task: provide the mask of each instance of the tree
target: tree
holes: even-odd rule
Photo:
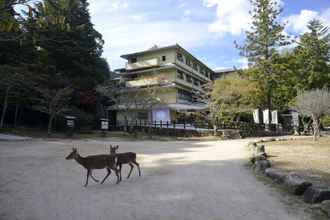
[[[55,117],[64,112],[68,110],[71,97],[73,90],[72,86],[68,80],[65,80],[64,76],[58,73],[44,75],[34,87],[37,94],[37,99],[36,97],[37,104],[34,105],[34,108],[49,115],[47,134],[50,136],[52,132],[52,127],[53,121]]]
[[[323,26],[319,20],[311,20],[308,25],[308,32],[303,34],[300,38],[298,42],[298,46],[294,50],[294,55],[297,63],[296,78],[296,86],[298,90],[309,90],[313,89],[326,87],[330,88],[330,35],[328,27]]]
[[[236,45],[240,51],[240,55],[247,57],[251,68],[253,68],[250,74],[251,79],[257,82],[258,89],[264,94],[264,100],[261,100],[259,104],[269,109],[272,109],[273,103],[272,104],[273,90],[277,86],[276,67],[274,64],[274,59],[277,54],[278,47],[288,44],[284,35],[283,34],[284,25],[279,23],[278,18],[282,11],[277,0],[251,0],[252,10],[250,13],[252,17],[252,22],[250,30],[246,31],[245,45],[241,46]]]
[[[227,76],[226,78],[215,81],[211,95],[211,106],[213,106],[212,111],[215,111],[211,114],[219,118],[222,121],[239,121],[241,113],[251,112],[254,108],[257,92],[255,83],[250,81],[242,76],[238,75],[233,75],[231,76]]]
[[[4,127],[4,121],[8,107],[13,101],[17,101],[20,96],[22,96],[22,90],[28,86],[29,78],[29,66],[36,61],[36,51],[31,41],[26,40],[22,41],[22,33],[26,38],[27,36],[22,25],[22,18],[18,16],[13,7],[14,4],[19,4],[19,1],[0,0],[0,76],[1,79],[0,84],[0,96],[3,100],[2,111],[0,123],[0,128]]]
[[[50,22],[50,25],[42,25],[51,27],[41,29],[38,33],[37,39],[39,39],[38,46],[47,52],[48,61],[50,65],[54,65],[58,71],[65,72],[67,77],[73,82],[78,89],[85,90],[93,89],[98,83],[102,83],[110,74],[109,68],[105,60],[101,58],[103,43],[102,35],[94,29],[93,24],[91,23],[88,11],[88,4],[86,0],[68,0],[58,1],[46,0],[42,3],[38,4],[36,15],[36,22]],[[66,32],[62,32],[63,25],[68,27]],[[51,40],[48,36],[52,36]]]
[[[152,109],[153,107],[162,103],[162,100],[160,96],[160,92],[166,92],[166,85],[168,82],[161,77],[156,75],[155,77],[145,78],[141,78],[138,82],[141,86],[134,86],[130,87],[126,85],[124,81],[110,80],[103,84],[98,86],[96,90],[102,96],[106,97],[108,100],[108,105],[115,109],[119,109],[126,113],[130,110],[145,110]]]
[[[316,89],[314,90],[302,92],[296,97],[296,99],[295,103],[293,107],[299,112],[303,115],[309,116],[312,117],[313,122],[314,136],[314,138],[315,142],[320,136],[320,121],[321,117],[330,114],[330,91],[327,89]]]

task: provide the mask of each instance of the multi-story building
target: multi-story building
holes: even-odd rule
[[[121,92],[122,97],[127,97],[127,100],[135,96],[135,105],[131,104],[125,106],[119,105],[111,111],[113,120],[115,117],[117,121],[125,120],[134,120],[173,121],[182,117],[185,113],[195,111],[201,111],[207,109],[207,105],[202,98],[205,93],[203,85],[211,81],[213,77],[214,72],[206,65],[180,46],[178,44],[159,48],[156,46],[148,50],[124,55],[120,56],[127,60],[126,67],[117,71],[125,85]],[[145,103],[148,97],[158,101],[145,106],[136,103]]]

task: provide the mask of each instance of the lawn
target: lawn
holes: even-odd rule
[[[307,177],[311,181],[316,184],[325,184],[330,185],[330,137],[322,137],[319,141],[315,142],[311,139],[313,137],[303,138],[304,139],[285,141],[275,142],[271,142],[266,144],[266,150],[269,155],[271,155],[270,159],[274,167],[289,171],[294,171]]]

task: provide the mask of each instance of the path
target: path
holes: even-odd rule
[[[249,170],[244,167],[244,146],[248,140],[234,140],[230,141],[200,142],[187,141],[173,142],[141,141],[128,142],[122,141],[110,142],[120,144],[120,151],[135,151],[139,153],[139,159],[142,169],[142,177],[138,177],[135,169],[131,178],[115,186],[115,177],[111,176],[104,185],[95,184],[92,180],[87,188],[82,187],[85,176],[85,171],[73,161],[68,161],[63,158],[69,153],[73,144],[66,141],[45,142],[40,141],[14,142],[0,142],[0,219],[67,220],[88,220],[93,219],[106,220],[178,220],[182,219],[199,220],[295,220],[309,219],[299,212],[288,213],[288,209],[279,199],[277,194],[256,180]],[[103,141],[74,141],[82,155],[103,153],[107,150]],[[106,171],[97,171],[94,175],[101,179]],[[127,168],[122,175],[126,176]]]

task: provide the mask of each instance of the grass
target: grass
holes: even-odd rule
[[[273,167],[288,171],[293,171],[298,173],[304,176],[309,180],[315,184],[326,185],[330,185],[330,136],[320,138],[320,140],[316,142],[312,140],[312,137],[302,139],[285,141],[277,142],[273,142],[265,143],[266,148],[266,152],[271,156],[270,159]]]

